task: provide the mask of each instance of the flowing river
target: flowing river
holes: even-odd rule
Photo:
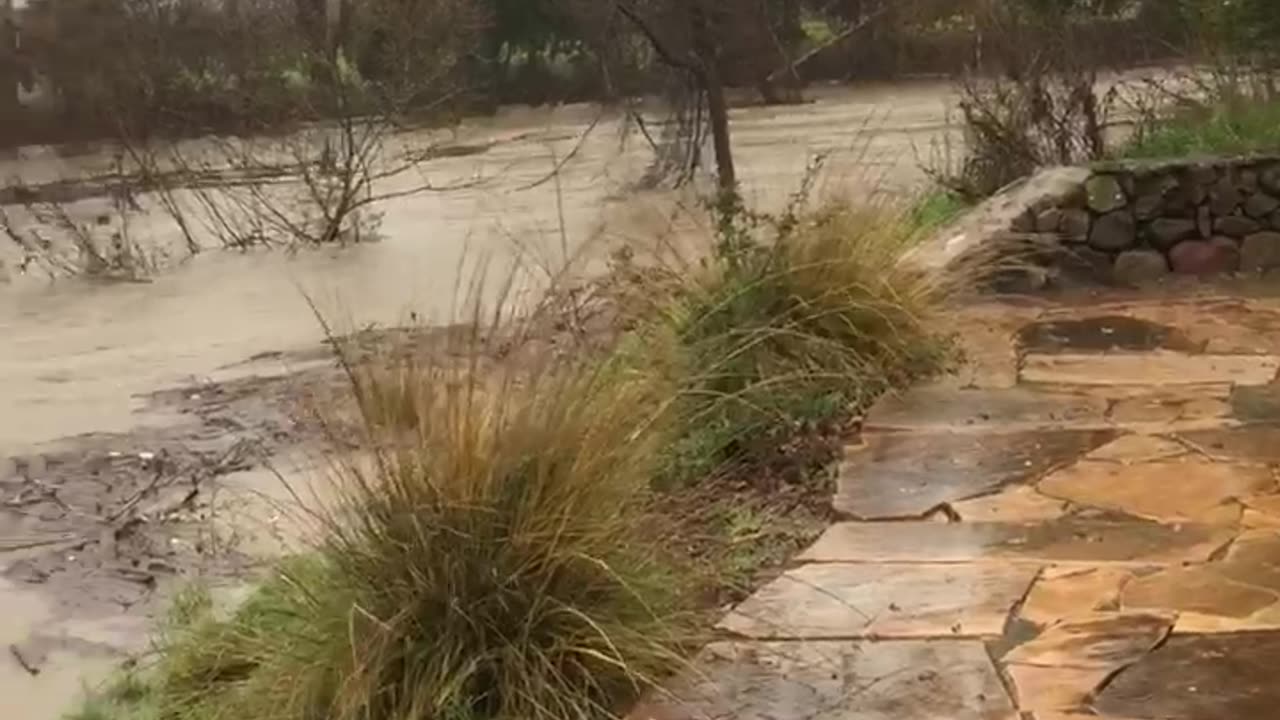
[[[45,440],[91,431],[120,430],[137,423],[134,395],[203,375],[261,352],[285,349],[317,340],[320,332],[303,293],[357,323],[402,321],[411,311],[426,319],[447,316],[465,258],[505,256],[517,245],[551,257],[561,252],[560,213],[571,246],[600,233],[642,233],[659,221],[671,198],[660,193],[620,194],[644,172],[653,153],[637,132],[624,139],[620,120],[606,117],[582,140],[599,111],[583,105],[553,109],[504,111],[496,118],[465,123],[459,130],[460,143],[494,143],[486,153],[431,161],[423,167],[436,186],[483,178],[469,189],[421,194],[386,202],[380,242],[334,250],[265,253],[207,252],[144,283],[104,283],[17,276],[9,262],[10,281],[0,288],[0,454]],[[949,93],[945,84],[919,83],[815,91],[809,105],[736,109],[732,118],[736,156],[749,200],[775,209],[798,186],[813,155],[830,152],[823,176],[827,185],[904,192],[917,185],[945,123]],[[18,159],[0,164],[0,177],[38,183],[108,168],[109,158],[98,156],[60,157],[48,148],[26,148]],[[558,179],[528,189],[582,142]],[[177,233],[167,218],[155,218],[156,232]]]

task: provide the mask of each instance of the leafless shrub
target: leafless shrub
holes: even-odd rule
[[[1018,1],[978,3],[974,16],[980,53],[974,65],[996,68],[993,75],[984,76],[972,71],[961,79],[959,109],[964,129],[967,153],[957,165],[935,170],[942,185],[969,197],[984,197],[1042,165],[1077,163],[1101,158],[1105,152],[1105,132],[1108,114],[1114,98],[1110,93],[1099,94],[1097,87],[1102,65],[1080,20],[1109,9],[1082,3],[1083,9],[1074,9],[1074,3],[1047,4]]]
[[[111,191],[109,212],[99,214],[90,221],[76,219],[65,203],[55,200],[41,200],[36,192],[24,204],[28,222],[21,224],[0,207],[0,232],[16,245],[21,255],[18,268],[23,273],[41,271],[51,278],[79,276],[108,280],[142,282],[153,276],[161,264],[160,252],[143,247],[133,234],[133,219],[142,210],[125,184],[119,184]]]
[[[239,64],[219,54],[205,70],[253,95],[262,89],[243,83],[239,73],[267,72],[250,61],[272,51],[283,56],[270,71],[290,87],[289,125],[281,126],[276,115],[254,109],[261,98],[246,98],[248,117],[272,132],[241,135],[203,132],[195,139],[174,139],[162,121],[178,118],[189,131],[209,119],[188,113],[181,102],[149,97],[146,109],[103,101],[129,172],[119,173],[132,190],[146,195],[176,225],[188,255],[212,246],[243,250],[258,246],[298,247],[354,243],[376,238],[381,216],[378,205],[386,200],[435,189],[418,165],[434,153],[407,147],[405,128],[422,119],[439,119],[459,92],[458,71],[467,50],[467,41],[482,19],[473,0],[377,0],[364,5],[250,0],[214,10],[202,6],[195,14],[217,36],[252,55]],[[155,52],[177,45],[194,20],[178,10],[197,0],[175,0],[172,17],[144,17],[165,41]],[[48,7],[88,9],[95,0],[49,0]],[[190,71],[181,52],[169,59]],[[143,12],[132,0],[122,12]],[[128,82],[110,88],[127,96]],[[247,47],[253,38],[272,49]]]

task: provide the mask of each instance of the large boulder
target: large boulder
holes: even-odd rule
[[[1102,214],[1117,210],[1127,205],[1127,198],[1120,180],[1112,175],[1101,174],[1092,176],[1085,184],[1085,188],[1088,207],[1095,212]]]
[[[1107,251],[1123,250],[1134,246],[1136,242],[1136,221],[1130,213],[1123,211],[1116,211],[1101,216],[1094,221],[1089,236],[1089,244],[1096,249]]]
[[[1280,232],[1265,231],[1250,235],[1244,239],[1241,248],[1241,258],[1240,269],[1245,272],[1261,272],[1280,267]]]
[[[1243,199],[1240,191],[1236,184],[1229,178],[1222,178],[1209,189],[1209,207],[1214,216],[1224,216],[1232,214],[1239,208]]]
[[[1231,215],[1215,219],[1213,226],[1214,231],[1219,234],[1235,238],[1242,238],[1264,229],[1262,223],[1253,218],[1237,215]]]
[[[1247,199],[1244,206],[1246,215],[1253,218],[1264,219],[1268,217],[1273,213],[1280,209],[1280,200],[1266,193],[1255,193]]]
[[[1154,250],[1141,249],[1122,252],[1116,258],[1113,268],[1113,277],[1116,284],[1132,287],[1142,287],[1156,283],[1169,274],[1170,268],[1163,254]]]
[[[1087,210],[1075,208],[1063,209],[1059,219],[1059,232],[1066,240],[1084,242],[1089,236],[1092,223],[1092,218]]]
[[[1196,221],[1180,218],[1157,218],[1151,222],[1147,229],[1147,236],[1152,245],[1161,249],[1167,249],[1176,245],[1180,242],[1196,235],[1198,230]]]
[[[1234,240],[1224,237],[1217,237],[1208,241],[1200,240],[1187,240],[1176,245],[1169,251],[1169,260],[1174,272],[1187,275],[1206,276],[1235,272],[1239,268],[1241,253]]]

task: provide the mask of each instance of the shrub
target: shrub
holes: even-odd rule
[[[1250,93],[1228,92],[1214,92],[1208,100],[1183,103],[1171,111],[1152,113],[1141,122],[1132,138],[1117,149],[1117,156],[1129,158],[1163,158],[1202,154],[1227,155],[1261,152],[1275,152],[1280,149],[1280,100],[1263,98]]]
[[[580,719],[609,717],[680,661],[683,583],[658,544],[643,539],[658,531],[648,516],[648,483],[661,438],[661,395],[648,379],[629,373],[616,363],[578,364],[481,374],[477,362],[427,365],[407,359],[377,367],[352,367],[363,452],[333,460],[336,497],[320,516],[320,539],[312,555],[286,563],[229,622],[201,619],[176,636],[150,677],[164,717],[399,720],[426,718]],[[348,433],[349,424],[332,425],[335,436]]]
[[[810,210],[790,209],[777,219],[739,213],[720,225],[716,250],[701,271],[680,276],[665,320],[678,347],[669,354],[680,366],[673,372],[682,388],[682,400],[691,418],[684,433],[672,447],[666,479],[695,480],[727,463],[751,458],[780,444],[796,429],[855,413],[887,389],[941,369],[948,357],[948,347],[924,327],[923,317],[948,289],[940,279],[923,275],[901,261],[920,235],[909,214],[892,207],[856,207],[833,201]]]
[[[971,199],[986,197],[1042,166],[1077,163],[1101,158],[1105,149],[1104,135],[1110,98],[1096,92],[1102,62],[1087,20],[1112,16],[1122,10],[1122,3],[1067,0],[1023,0],[982,4],[975,12],[976,60],[990,64],[994,72],[986,77],[972,71],[960,84],[959,110],[962,117],[966,152],[958,167],[937,168],[938,179],[950,190]]]

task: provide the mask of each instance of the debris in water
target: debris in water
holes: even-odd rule
[[[10,644],[9,649],[10,653],[21,667],[32,676],[36,676],[40,674],[41,670],[40,664],[44,658],[28,658],[26,653],[16,644]]]

